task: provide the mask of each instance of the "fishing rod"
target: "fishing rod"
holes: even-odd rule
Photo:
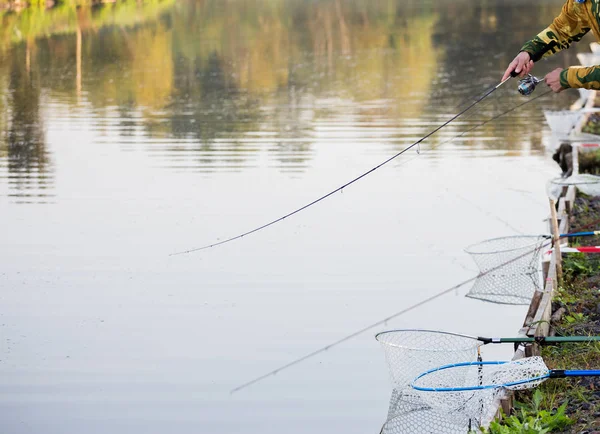
[[[236,387],[230,391],[231,394],[235,393],[267,378],[275,375],[282,371],[305,361],[311,358],[329,350],[376,327],[383,325],[396,318],[402,315],[420,307],[447,294],[457,290],[463,286],[475,281],[478,279],[528,255],[537,248],[537,247],[524,253],[501,264],[462,282],[429,297],[415,304],[374,323],[352,333],[340,339],[303,356],[283,365],[278,368],[251,380],[241,385]],[[538,248],[541,249],[550,245],[552,242],[547,242]]]
[[[600,235],[600,231],[587,231],[583,232],[579,232],[571,233],[559,234],[558,238],[568,238],[585,237],[596,236]],[[539,235],[544,238],[549,239],[553,238],[553,235],[549,234],[541,234],[543,235]]]
[[[519,337],[497,338],[477,337],[476,339],[480,341],[484,344],[511,343],[530,343],[545,344],[568,343],[577,343],[596,342],[600,341],[600,336],[546,336],[548,337],[540,336],[534,337]]]
[[[508,81],[512,78],[518,75],[514,70],[509,77],[487,91],[480,97],[464,109],[442,124],[421,138],[381,163],[365,172],[339,187],[301,207],[278,218],[251,230],[218,242],[187,250],[170,254],[169,256],[174,256],[187,254],[207,249],[225,244],[239,239],[267,228],[288,218],[316,204],[341,191],[377,170],[411,149],[417,147],[417,153],[420,153],[420,144],[428,138],[454,121],[488,97]],[[531,94],[540,80],[527,77],[520,80],[518,87],[519,93],[526,96]],[[540,96],[546,95],[549,91]]]
[[[570,247],[566,246],[561,248],[561,253],[576,253],[578,252],[583,253],[600,253],[600,246],[588,246]],[[600,231],[588,231],[584,232],[579,232],[563,234],[559,234],[559,238],[566,238],[581,237],[596,236],[600,235]],[[542,235],[547,239],[552,238],[552,235],[545,234],[547,235]],[[547,252],[550,253],[553,249]]]
[[[600,235],[600,231],[588,231],[586,232],[578,232],[574,233],[560,234],[559,236],[560,238],[581,237],[592,236],[596,236]],[[547,237],[552,237],[549,235],[547,235]]]
[[[600,253],[600,246],[582,246],[578,247],[561,247],[561,253],[597,253],[595,254]]]
[[[563,246],[561,249],[561,253],[600,253],[600,246],[584,246],[574,247]],[[570,238],[581,237],[596,236],[600,235],[600,231],[587,231],[583,232],[579,232],[563,234],[559,234],[559,238]],[[550,239],[554,236],[546,234],[541,236],[545,237],[543,238]],[[550,253],[555,249],[553,248],[545,253]]]

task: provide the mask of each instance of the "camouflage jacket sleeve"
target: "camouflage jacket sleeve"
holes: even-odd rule
[[[569,47],[571,43],[579,41],[584,35],[590,31],[590,27],[587,21],[588,19],[583,4],[576,3],[572,0],[567,0],[559,16],[555,18],[552,24],[523,46],[521,50],[529,53],[534,63],[544,57],[549,56]]]
[[[600,90],[600,66],[585,67],[583,66],[575,66],[563,70],[560,75],[560,83],[563,88],[582,88]]]

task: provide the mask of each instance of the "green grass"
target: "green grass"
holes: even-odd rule
[[[510,416],[504,416],[500,421],[493,421],[487,429],[481,429],[481,432],[488,434],[541,434],[562,431],[574,423],[572,419],[565,414],[567,402],[565,402],[553,411],[548,411],[544,400],[544,396],[541,391],[536,390],[527,402],[515,402],[515,412]]]
[[[579,152],[579,165],[580,173],[600,174],[600,150],[592,150],[594,151]],[[598,134],[597,132],[593,134]]]
[[[531,411],[540,410],[540,414],[516,414],[517,420],[509,418],[496,429],[489,434],[503,433],[527,433],[570,432],[578,433],[598,426],[595,415],[600,413],[600,390],[596,390],[597,386],[593,379],[555,379],[546,381],[539,386],[534,393],[527,391],[517,393],[516,398],[527,406]],[[553,325],[556,335],[568,336],[573,335],[595,335],[600,333],[600,315],[597,311],[599,290],[597,285],[600,272],[600,256],[580,253],[576,253],[563,256],[563,285],[557,291],[553,301],[553,310],[563,307],[565,312],[560,321]],[[547,366],[551,369],[597,369],[600,365],[600,342],[588,343],[565,343],[541,347],[541,354]],[[545,428],[543,419],[551,418],[553,414],[559,419],[568,416],[573,422],[571,430],[567,431],[557,426],[553,427],[549,424]]]
[[[557,432],[564,433],[578,433],[597,430],[600,425],[600,383],[594,377],[575,379],[549,379],[534,390],[515,392],[515,413],[498,421],[494,421],[487,430],[482,431],[488,434],[533,434]],[[553,301],[553,311],[564,307],[565,312],[559,322],[553,325],[554,333],[559,336],[588,335],[600,335],[600,255],[576,253],[563,255],[563,284],[556,292]],[[544,361],[550,369],[600,369],[600,342],[589,343],[565,343],[543,346],[540,351]],[[597,204],[589,198],[579,195],[576,207],[576,223],[580,226],[599,218]],[[576,241],[588,244],[597,244],[597,238],[582,238]]]

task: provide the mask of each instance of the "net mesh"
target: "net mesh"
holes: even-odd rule
[[[536,387],[547,378],[548,370],[541,357],[531,357],[509,362],[491,362],[503,364],[491,364],[469,363],[458,366],[445,366],[414,379],[413,387],[436,389],[427,391],[415,390],[416,394],[421,397],[422,402],[439,411],[447,414],[457,423],[465,423],[469,421],[476,421],[478,426],[486,426],[494,416],[496,407],[495,402],[502,397],[507,389],[523,389]],[[487,387],[482,389],[453,391],[439,389],[449,389],[458,387]],[[523,382],[516,385],[509,384]],[[530,381],[539,377],[543,377],[536,380]]]
[[[581,192],[590,196],[600,196],[600,176],[597,176],[589,174],[579,174],[564,178],[555,178],[548,182],[547,191],[549,197],[556,200],[561,196],[563,188],[573,185]]]
[[[386,422],[381,430],[381,434],[413,434],[417,433],[428,434],[465,434],[471,429],[467,420],[462,422],[453,420],[446,415],[443,411],[438,411],[430,407],[421,401],[408,400],[404,399],[403,393],[394,389],[390,403],[390,408]]]
[[[580,111],[563,110],[561,111],[544,111],[544,115],[548,125],[553,133],[564,139],[568,137],[571,132],[584,115],[584,113]]]
[[[467,337],[445,332],[425,330],[396,330],[379,333],[375,338],[380,342],[384,350],[394,388],[400,391],[411,391],[410,384],[415,377],[425,371],[444,365],[468,361],[476,361],[478,356],[478,348],[482,343],[471,337]]]
[[[470,254],[480,271],[480,275],[475,281],[467,296],[469,297],[502,304],[529,304],[535,291],[540,289],[540,281],[539,266],[540,250],[545,238],[541,236],[512,236],[492,239],[470,246],[464,250]]]
[[[430,408],[409,385],[415,377],[423,371],[447,364],[477,360],[480,342],[473,338],[439,331],[421,330],[396,330],[379,333],[376,338],[381,344],[384,350],[394,388],[388,411],[387,421],[382,432],[391,433],[446,433],[450,434],[468,432],[468,420],[453,420],[445,413]]]

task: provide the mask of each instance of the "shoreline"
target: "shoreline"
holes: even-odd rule
[[[544,289],[535,292],[519,335],[531,337],[566,336],[591,336],[600,335],[600,304],[597,299],[600,288],[600,257],[594,254],[574,253],[561,254],[559,249],[545,255],[542,268]],[[547,432],[574,433],[600,433],[600,380],[596,376],[567,380],[551,380],[534,389],[512,392],[498,404],[495,422],[502,423],[519,409],[534,409],[539,419],[551,417],[563,418],[571,425],[568,430],[554,429]],[[557,235],[571,232],[592,231],[600,224],[600,196],[589,196],[579,193],[574,185],[564,188],[557,202],[550,201],[550,230],[556,240]],[[597,369],[600,365],[600,342],[588,342],[541,346],[535,343],[516,349],[513,360],[540,355],[549,369]],[[562,238],[561,248],[576,246],[593,246],[599,244],[596,237]],[[581,166],[577,165],[573,174],[578,174]],[[600,164],[596,155],[595,168]],[[485,432],[496,432],[488,428]],[[574,158],[577,163],[577,149]]]

